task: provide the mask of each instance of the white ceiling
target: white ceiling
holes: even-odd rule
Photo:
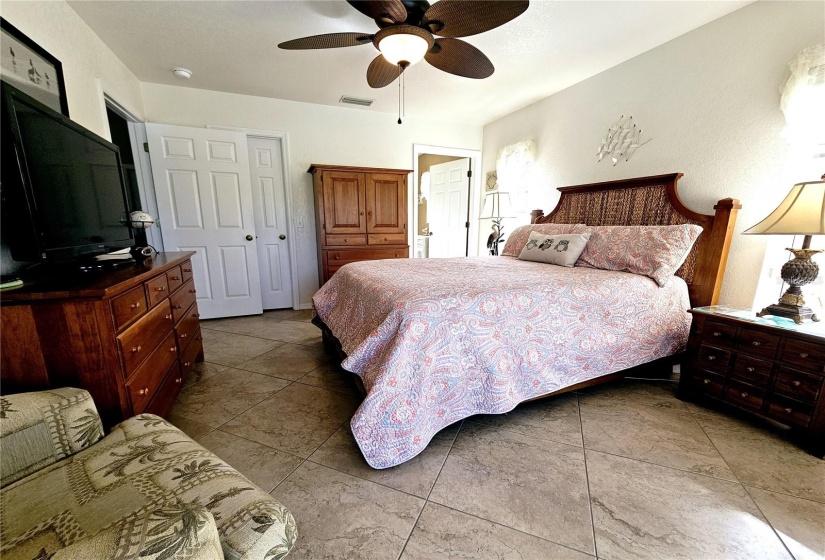
[[[377,29],[374,22],[341,0],[271,1],[74,1],[68,3],[142,81],[238,93],[337,106],[342,95],[377,99],[369,110],[393,113],[397,110],[397,84],[377,90],[366,85],[366,68],[377,53],[372,45],[315,51],[286,51],[276,48],[279,42],[309,35],[349,31],[372,33]],[[406,114],[482,125],[556,92],[744,6],[750,1],[565,1],[533,0],[525,13],[505,26],[465,39],[483,51],[496,67],[495,75],[482,81],[460,78],[435,69],[423,61],[407,70]],[[172,76],[171,67],[186,66],[195,74],[186,82]]]

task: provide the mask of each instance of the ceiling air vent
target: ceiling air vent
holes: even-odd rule
[[[349,96],[342,96],[338,102],[349,104],[367,107],[371,106],[374,101],[373,99],[358,98]]]

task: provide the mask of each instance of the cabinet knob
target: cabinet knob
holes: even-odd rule
[[[142,347],[138,345],[139,346],[136,346],[132,347],[131,352],[133,353],[137,353],[141,351],[142,349]]]
[[[201,336],[197,336],[196,339],[196,340],[201,341],[203,340]]]
[[[754,341],[750,344],[752,344],[752,346],[757,347],[761,346],[761,342],[757,341]]]
[[[791,408],[785,408],[784,411],[785,413],[789,414],[793,412],[793,409]]]
[[[196,293],[196,290],[195,289],[191,289],[190,288],[189,293]]]
[[[703,382],[705,385],[710,384],[711,380],[706,378],[706,379],[703,380]]]
[[[172,276],[171,279],[175,281],[181,280],[180,279],[180,277],[176,276]]]
[[[749,372],[754,372],[755,370],[755,368],[751,366],[747,367],[746,366],[746,371]]]
[[[742,392],[741,395],[742,398],[746,398],[750,395],[746,392]]]
[[[714,332],[711,334],[715,337],[717,337],[721,336],[722,333],[718,331]]]
[[[176,384],[180,384],[182,382],[182,378],[178,377],[180,378],[176,378],[175,381]]]
[[[200,314],[198,313],[194,313],[193,315],[195,318],[199,318],[200,316]]]
[[[180,336],[180,338],[185,339],[187,336],[187,334],[185,333],[181,333]]]
[[[708,361],[714,361],[716,358],[716,356],[714,355],[710,355],[707,357]]]
[[[167,314],[166,316],[165,314],[165,319],[169,320],[173,320],[171,319],[173,318],[171,314]]]
[[[165,287],[164,286],[160,286],[155,288],[157,292],[163,292],[165,291]]]
[[[187,361],[188,362],[184,362],[184,367],[188,367],[192,364],[191,363]]]
[[[182,269],[184,271],[182,272],[187,272],[187,273],[191,272],[191,268],[186,268]]]
[[[176,347],[172,346],[174,347],[170,347],[170,352],[176,352]]]
[[[140,304],[141,303],[137,302],[130,305],[130,309],[135,309],[139,308]]]
[[[809,354],[807,352],[803,352],[799,354],[799,357],[803,359],[804,359],[809,357]]]
[[[149,388],[143,388],[138,390],[138,394],[141,396],[145,396],[148,395],[149,390],[147,389]]]
[[[334,260],[338,260],[339,256],[338,258],[338,255],[336,255],[332,258],[334,258]]]
[[[173,309],[178,310],[182,309],[182,306],[178,304],[172,306]]]
[[[801,383],[799,380],[796,380],[792,381],[792,386],[797,387],[798,387],[802,384]]]

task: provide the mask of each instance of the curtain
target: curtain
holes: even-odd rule
[[[497,158],[496,167],[499,189],[510,193],[510,198],[513,210],[520,214],[530,212],[530,187],[532,183],[533,168],[536,156],[536,143],[532,140],[525,140],[505,147],[500,150]]]
[[[782,134],[791,142],[805,147],[825,149],[825,43],[803,49],[789,64],[790,75],[782,89],[780,107],[785,115],[787,125]]]

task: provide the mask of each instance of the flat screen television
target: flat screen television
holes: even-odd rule
[[[0,148],[2,155],[2,242],[8,245],[13,259],[20,261],[68,261],[134,245],[133,232],[125,223],[129,209],[119,150],[115,145],[89,131],[8,84],[2,82],[2,136]]]

